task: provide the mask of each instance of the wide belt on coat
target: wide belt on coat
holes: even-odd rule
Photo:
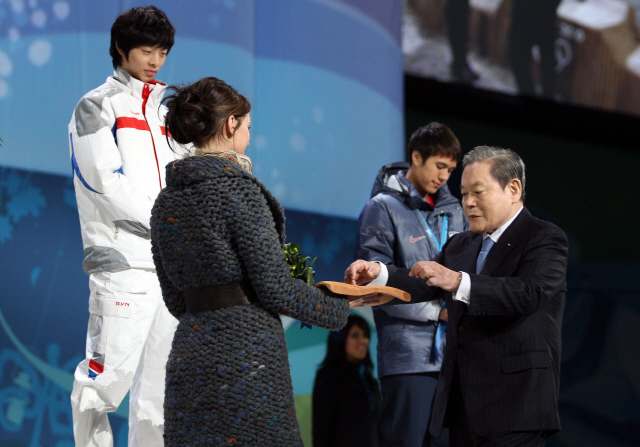
[[[185,303],[187,312],[190,313],[219,310],[231,306],[244,305],[257,302],[257,296],[249,281],[243,281],[220,285],[209,285],[196,288],[185,289],[182,293]]]

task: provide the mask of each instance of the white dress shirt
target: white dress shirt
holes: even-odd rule
[[[460,272],[462,275],[461,282],[456,293],[453,295],[453,299],[469,304],[471,296],[471,283],[469,274],[465,272]],[[520,213],[524,207],[521,207],[515,214],[513,217],[491,234],[483,233],[483,242],[488,237],[492,239],[495,245],[504,232]]]
[[[468,304],[471,298],[471,283],[469,274],[465,272],[460,272],[462,276],[461,282],[456,293],[453,295],[453,299],[464,302]],[[493,241],[495,245],[499,239],[504,232],[520,213],[524,207],[521,207],[514,215],[513,217],[491,234],[485,233],[483,235],[483,240],[489,236]],[[373,281],[368,284],[370,286],[385,286],[388,280],[388,270],[386,264],[379,263],[381,270],[379,276]]]

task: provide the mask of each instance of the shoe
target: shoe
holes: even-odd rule
[[[451,76],[454,81],[465,84],[470,84],[479,79],[480,77],[477,73],[472,70],[468,64],[465,64],[459,67],[451,67]]]

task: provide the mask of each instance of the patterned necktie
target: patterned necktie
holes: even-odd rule
[[[477,259],[476,274],[480,273],[485,263],[486,258],[489,252],[494,244],[494,241],[490,237],[486,237],[483,242],[482,247],[479,254]]]

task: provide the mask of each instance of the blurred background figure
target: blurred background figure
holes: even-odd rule
[[[557,36],[557,10],[560,0],[513,0],[511,23],[509,56],[511,65],[520,95],[536,96],[536,84],[534,79],[532,67],[533,57],[533,46],[537,47],[540,60],[540,74],[543,96],[553,98],[555,91],[555,69],[556,65],[555,52],[555,43]]]
[[[448,0],[445,11],[447,26],[447,34],[452,54],[452,60],[450,70],[451,77],[455,81],[468,84],[479,79],[479,75],[472,70],[467,61],[467,56],[469,36],[469,0]]]
[[[328,337],[326,355],[316,375],[313,392],[313,447],[380,447],[378,435],[378,422],[382,404],[378,382],[373,376],[373,364],[369,353],[370,327],[364,318],[356,315],[349,315],[347,325],[340,331],[331,332]]]

